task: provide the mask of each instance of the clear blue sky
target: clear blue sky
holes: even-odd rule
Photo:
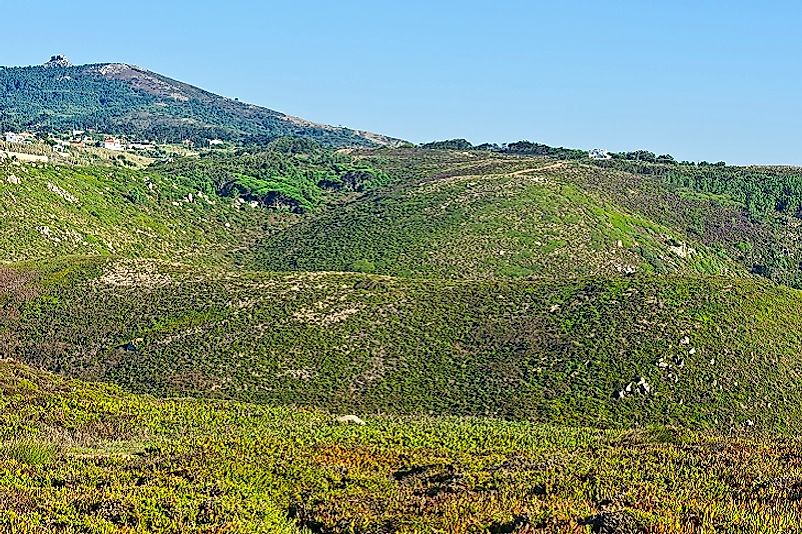
[[[218,93],[321,122],[377,131],[418,142],[462,136],[474,142],[499,142],[523,139],[573,147],[606,147],[612,150],[643,148],[685,159],[753,163],[802,163],[802,3],[795,1],[645,1],[581,2],[409,0],[403,1],[309,0],[303,2],[242,0],[109,2],[89,0],[36,2],[35,10],[23,2],[2,1],[3,37],[0,65],[42,64],[53,53],[64,53],[75,63],[120,61],[137,64]]]

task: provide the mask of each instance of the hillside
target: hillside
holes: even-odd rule
[[[560,155],[520,155],[484,150],[402,149],[332,150],[308,139],[281,138],[260,146],[173,157],[139,169],[117,159],[82,165],[0,162],[0,531],[15,532],[20,523],[45,532],[187,532],[382,533],[670,532],[792,530],[799,522],[802,379],[799,271],[798,209],[794,205],[797,169],[756,169],[613,160],[599,163]],[[359,416],[365,425],[337,422],[345,414]]]
[[[588,177],[605,171],[575,162],[538,157],[512,157],[486,153],[400,150],[369,154],[367,161],[396,178],[390,185],[306,219],[265,241],[249,258],[253,267],[273,270],[324,271],[358,270],[401,276],[460,278],[517,277],[557,278],[594,275],[625,275],[635,273],[680,274],[746,274],[745,270],[716,246],[708,247],[677,223],[651,219],[618,195],[592,189],[587,185]]]
[[[159,258],[175,261],[218,264],[231,262],[235,251],[298,219],[303,213],[384,183],[389,178],[381,172],[347,155],[326,150],[312,141],[279,139],[258,150],[235,153],[226,152],[174,159],[139,169],[108,165],[25,164],[0,158],[0,260],[9,262],[74,254]]]
[[[136,66],[118,63],[71,66],[62,62],[49,62],[46,66],[0,68],[0,131],[30,129],[45,131],[67,132],[74,128],[87,129],[167,142],[179,142],[190,138],[200,145],[211,139],[264,143],[277,137],[295,136],[315,139],[328,146],[369,146],[398,144],[398,140],[372,133],[318,124],[272,110],[223,97]]]
[[[255,237],[266,220],[264,213],[247,205],[238,206],[229,199],[206,196],[195,187],[152,173],[116,167],[77,167],[54,165],[22,165],[0,161],[0,258],[5,261],[13,261],[70,254],[119,254],[136,257],[157,257],[187,261],[198,258],[208,261],[226,255],[228,250],[237,243]]]
[[[791,194],[802,181],[799,170],[716,167],[714,172],[693,166],[619,163],[603,164],[477,151],[386,149],[363,151],[332,151],[311,140],[280,138],[259,149],[219,151],[161,161],[141,169],[101,162],[90,165],[0,163],[0,198],[6,223],[0,230],[0,248],[6,261],[71,254],[106,254],[173,259],[221,258],[252,270],[295,271],[356,271],[407,277],[476,278],[553,278],[642,274],[761,276],[794,287],[802,286],[802,231]],[[752,182],[761,184],[772,203],[758,211],[750,197],[738,193]]]
[[[398,149],[359,152],[355,156],[392,177],[391,183],[349,203],[333,206],[263,241],[244,261],[250,266],[275,270],[359,270],[402,276],[477,278],[498,277],[554,277],[640,273],[671,274],[756,274],[792,287],[802,287],[802,235],[801,212],[802,170],[790,167],[758,168],[617,160],[597,162],[586,160],[525,156],[479,150],[471,151]]]
[[[371,413],[479,415],[617,428],[658,423],[724,430],[749,426],[787,433],[802,422],[799,349],[802,330],[796,317],[802,298],[796,291],[753,279],[663,277],[526,281],[467,281],[415,280],[337,273],[242,274],[146,261],[74,258],[32,267],[5,268],[4,353],[31,364],[81,378],[114,382],[130,390],[161,395],[193,395]]]

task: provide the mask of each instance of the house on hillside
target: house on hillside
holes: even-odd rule
[[[35,134],[28,132],[15,133],[13,132],[5,132],[5,141],[9,143],[29,143],[34,141],[36,137]]]
[[[212,139],[208,141],[210,147],[221,146],[225,143],[222,140],[218,139]]]
[[[116,138],[106,138],[103,145],[105,149],[115,151],[122,151],[123,147],[120,139]]]
[[[591,150],[590,150],[588,154],[590,159],[595,160],[608,160],[612,158],[607,149],[596,148]]]

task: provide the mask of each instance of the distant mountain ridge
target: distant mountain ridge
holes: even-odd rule
[[[63,131],[75,128],[92,128],[102,131],[165,141],[221,139],[230,141],[259,143],[282,136],[314,138],[326,146],[393,146],[401,144],[401,140],[374,133],[320,124],[255,105],[218,95],[137,66],[121,63],[107,63],[72,66],[65,56],[54,56],[45,65],[26,67],[0,67],[0,130],[32,129],[50,131]]]

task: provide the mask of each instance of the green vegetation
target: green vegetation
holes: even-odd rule
[[[639,152],[602,162],[582,161],[578,153],[531,143],[474,147],[463,140],[439,142],[426,149],[333,150],[309,139],[263,138],[259,149],[223,148],[135,169],[118,162],[80,166],[0,162],[0,425],[0,532],[233,532],[338,533],[715,532],[793,531],[800,522],[802,392],[800,263],[802,255],[795,170],[693,165]],[[359,416],[365,425],[338,422],[341,415]]]
[[[672,224],[659,224],[638,213],[637,209],[619,207],[619,198],[587,193],[582,177],[594,169],[567,162],[555,163],[548,159],[468,154],[454,161],[454,153],[443,153],[442,157],[423,151],[385,151],[367,161],[395,176],[409,175],[403,161],[430,154],[418,170],[422,174],[404,180],[398,179],[355,200],[335,206],[283,230],[252,251],[248,265],[278,271],[350,271],[357,262],[367,261],[375,265],[375,272],[389,275],[452,278],[527,277],[546,278],[595,275],[620,275],[639,272],[686,274],[746,274],[745,270],[716,248],[703,245]]]
[[[614,161],[594,163],[597,171],[583,174],[582,187],[616,200],[623,208],[635,211],[653,221],[676,229],[711,248],[723,251],[753,273],[793,287],[802,287],[802,228],[799,217],[800,191],[802,187],[802,171],[796,168],[776,167],[735,167],[720,165],[659,164]],[[743,242],[751,245],[745,249]]]
[[[220,397],[273,404],[310,406],[347,412],[490,416],[577,425],[628,427],[634,423],[682,425],[716,429],[742,428],[748,421],[760,428],[788,434],[800,423],[802,396],[796,377],[802,376],[798,348],[802,333],[797,317],[802,298],[796,291],[751,279],[679,278],[583,279],[541,282],[408,280],[369,275],[328,273],[242,274],[146,261],[73,259],[46,264],[35,273],[10,269],[7,276],[22,293],[6,306],[10,311],[1,331],[8,355],[31,364],[85,379],[111,381],[133,391],[164,395]],[[628,394],[642,379],[650,385],[648,394]]]
[[[0,527],[7,531],[110,532],[263,532],[267,533],[432,532],[620,532],[763,531],[792,531],[801,520],[798,504],[802,471],[798,439],[775,439],[749,433],[705,435],[671,428],[608,431],[486,419],[370,417],[366,426],[340,425],[326,412],[193,400],[161,400],[130,395],[112,387],[66,380],[12,363],[0,363],[0,431],[6,440],[23,433],[52,451],[40,464],[0,453]]]
[[[199,158],[189,157],[154,166],[153,170],[212,195],[227,197],[233,196],[250,201],[257,201],[265,206],[285,209],[300,213],[319,207],[327,192],[362,192],[386,183],[389,179],[386,174],[352,158],[345,154],[323,149],[319,144],[310,140],[290,138],[282,138],[268,144],[265,151],[251,151],[241,150],[234,154],[212,152]]]
[[[210,138],[261,144],[282,136],[295,136],[315,139],[327,146],[373,146],[377,144],[395,144],[396,140],[343,128],[315,124],[274,111],[218,96],[138,67],[120,64],[101,64],[69,67],[24,67],[0,68],[0,131],[29,129],[62,132],[75,128],[92,129],[165,142],[180,142],[188,138],[203,146]]]
[[[267,220],[265,211],[237,205],[231,200],[204,195],[197,187],[152,172],[114,167],[79,167],[48,165],[24,165],[0,161],[0,257],[7,261],[59,256],[67,254],[119,254],[135,257],[156,257],[185,261],[222,261],[231,249],[256,237]]]
[[[76,166],[45,164],[24,164],[11,160],[0,160],[0,256],[5,262],[73,254],[93,254],[165,259],[184,262],[222,264],[231,262],[235,251],[295,220],[295,215],[370,189],[388,181],[387,175],[348,155],[324,149],[312,141],[282,139],[271,143],[265,150],[213,153],[200,157],[179,158],[139,170],[116,166]]]
[[[471,150],[475,147],[470,142],[464,139],[451,139],[453,140],[438,141],[422,144],[421,148],[425,149],[444,150]]]
[[[764,219],[776,213],[797,217],[802,216],[802,170],[791,167],[736,167],[723,165],[699,164],[652,164],[661,162],[661,158],[654,160],[643,160],[639,162],[602,162],[597,165],[617,168],[639,174],[658,177],[667,184],[687,189],[694,192],[713,195],[729,199],[744,207],[751,217]]]

